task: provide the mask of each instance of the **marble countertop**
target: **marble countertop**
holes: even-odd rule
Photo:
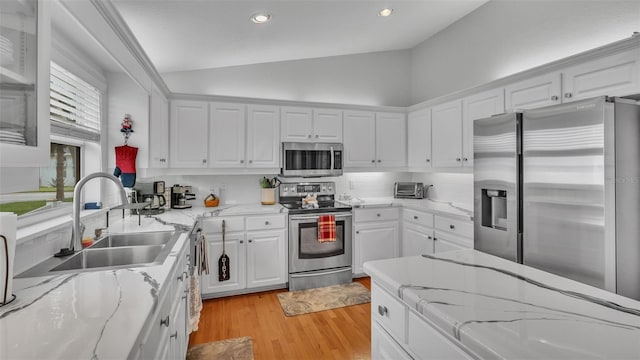
[[[449,202],[442,202],[425,199],[399,199],[391,197],[367,197],[363,198],[354,198],[350,201],[340,200],[338,201],[356,208],[372,208],[392,206],[405,207],[421,211],[425,211],[440,215],[456,218],[462,220],[469,221],[473,221],[473,210],[468,209],[466,205],[461,205]]]
[[[520,359],[535,358],[576,359],[596,358],[603,359],[640,359],[640,302],[561,277],[473,250],[461,250],[437,254],[373,261],[364,264],[364,270],[375,282],[401,298],[407,305],[421,313],[482,358]]]

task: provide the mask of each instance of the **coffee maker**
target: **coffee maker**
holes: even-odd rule
[[[174,184],[171,189],[171,208],[176,209],[183,209],[190,208],[193,206],[187,203],[187,200],[191,200],[195,199],[195,194],[192,193],[192,186],[183,186],[178,184]]]
[[[132,213],[137,214],[138,212],[142,215],[155,215],[163,213],[165,209],[164,208],[166,204],[166,199],[164,195],[165,189],[165,181],[155,181],[153,182],[138,182],[135,187],[136,199],[139,204],[145,204],[144,207],[137,209],[132,209]]]

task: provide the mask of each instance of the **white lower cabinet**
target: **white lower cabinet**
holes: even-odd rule
[[[453,219],[440,216],[435,216],[434,223],[435,230],[434,239],[434,251],[436,252],[473,248],[473,235],[473,222]]]
[[[442,333],[428,320],[404,303],[396,296],[382,288],[374,278],[372,283],[371,300],[372,321],[371,334],[371,359],[378,359],[392,360],[401,359],[449,359],[469,359],[473,358],[462,344],[455,339]]]
[[[384,259],[398,257],[399,253],[399,208],[392,208],[374,209],[356,209],[354,212],[354,250],[353,255],[354,259],[353,270],[354,274],[359,274],[363,273],[362,264],[367,261]]]
[[[416,256],[424,254],[432,254],[434,251],[434,236],[433,229],[409,224],[403,226],[402,232],[401,249],[401,254],[403,257],[408,256]]]
[[[201,276],[201,291],[203,295],[227,295],[249,292],[255,289],[287,284],[287,235],[285,214],[218,218],[209,218],[202,220],[199,226],[203,229],[208,248],[210,274]],[[218,261],[222,253],[222,233],[221,229],[223,218],[225,222],[225,252],[229,258],[229,264],[230,276],[229,280],[219,281]]]

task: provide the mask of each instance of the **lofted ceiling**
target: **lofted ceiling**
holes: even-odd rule
[[[111,0],[159,72],[182,71],[344,55],[412,48],[487,2],[487,0],[390,0],[386,1],[352,0],[341,1],[327,0],[291,0],[269,1],[220,0]],[[256,24],[250,21],[251,14],[266,12],[272,15],[271,21],[265,24]],[[384,7],[394,8],[391,17],[380,17],[377,12]]]

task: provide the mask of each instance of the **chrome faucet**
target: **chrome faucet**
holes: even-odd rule
[[[75,249],[82,249],[81,242],[84,230],[84,226],[80,221],[80,214],[81,192],[84,185],[90,180],[98,177],[109,179],[117,185],[120,193],[121,205],[125,205],[128,204],[126,193],[119,179],[112,175],[104,172],[98,172],[87,175],[78,181],[74,188],[73,209],[72,238],[68,250],[61,250],[62,255],[72,254]]]

